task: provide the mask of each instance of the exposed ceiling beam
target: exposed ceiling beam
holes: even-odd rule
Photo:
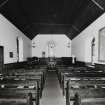
[[[56,0],[58,1],[50,0],[9,0],[0,0],[0,12],[9,20],[30,38],[32,39],[33,37],[39,33],[47,33],[45,34],[52,33],[57,33],[66,34],[72,39],[75,37],[84,29],[91,23],[101,15],[105,10],[105,0],[64,0]]]
[[[103,11],[104,11],[104,9],[99,3],[94,0],[91,0],[93,3]]]
[[[72,28],[76,30],[78,33],[80,31],[76,26],[72,25]]]
[[[6,4],[9,0],[7,0],[3,1],[0,5],[0,8]]]

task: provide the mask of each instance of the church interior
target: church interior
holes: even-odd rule
[[[105,105],[105,43],[105,0],[50,0],[0,0],[0,105]]]

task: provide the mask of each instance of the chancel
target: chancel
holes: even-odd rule
[[[105,0],[0,0],[0,105],[105,105]]]

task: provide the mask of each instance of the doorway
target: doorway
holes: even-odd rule
[[[3,73],[4,59],[4,47],[2,46],[0,46],[0,73]]]

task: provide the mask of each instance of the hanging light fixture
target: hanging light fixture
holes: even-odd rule
[[[67,44],[67,47],[70,48],[70,40]]]
[[[33,48],[37,47],[35,46],[35,42],[33,40],[32,44],[32,48]]]

